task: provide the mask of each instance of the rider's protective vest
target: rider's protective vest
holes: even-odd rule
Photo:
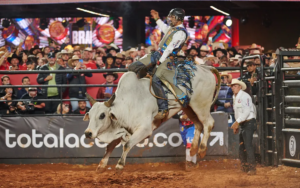
[[[174,35],[177,31],[181,31],[185,32],[186,36],[186,40],[188,36],[187,30],[183,27],[170,27],[169,29],[160,42],[158,46],[159,46],[160,52],[163,53],[168,46],[172,40]],[[178,48],[174,49],[172,53],[175,55],[180,51],[184,44],[184,41]]]

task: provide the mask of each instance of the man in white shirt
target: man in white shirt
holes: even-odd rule
[[[248,175],[252,175],[256,174],[256,166],[254,154],[254,148],[252,142],[253,138],[253,134],[256,129],[256,110],[251,98],[249,94],[243,91],[247,88],[245,83],[236,79],[233,79],[230,85],[233,92],[233,106],[236,120],[231,127],[236,135],[240,128],[239,135],[239,139],[240,143],[239,148],[239,156],[241,163],[242,171],[247,172]]]
[[[151,10],[151,14],[157,24],[164,34],[164,36],[160,42],[158,46],[158,51],[150,54],[147,54],[138,61],[133,63],[128,69],[130,71],[136,72],[139,78],[146,76],[147,72],[152,70],[156,66],[157,70],[154,75],[152,80],[152,84],[155,94],[159,97],[161,97],[157,99],[158,102],[159,112],[155,119],[163,119],[168,113],[168,100],[163,100],[167,98],[167,97],[162,87],[161,79],[169,82],[176,93],[177,97],[183,105],[186,105],[187,97],[183,91],[178,87],[174,83],[175,72],[176,66],[168,57],[172,54],[176,54],[180,51],[188,36],[187,32],[183,24],[185,13],[184,9],[176,8],[171,10],[168,16],[168,22],[169,26],[165,24],[159,17],[158,11]]]

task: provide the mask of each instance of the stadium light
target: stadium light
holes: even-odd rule
[[[229,13],[227,13],[221,10],[216,8],[217,7],[211,6],[210,7],[210,8],[223,14],[227,16],[229,16]]]
[[[78,10],[92,14],[94,14],[100,16],[107,17],[111,17],[108,15],[99,13],[84,9],[80,8],[75,8]]]
[[[232,26],[233,21],[232,23],[232,19],[228,18],[225,18],[224,21],[225,25],[228,27]]]

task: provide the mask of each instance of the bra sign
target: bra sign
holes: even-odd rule
[[[72,31],[72,44],[92,44],[92,31]]]

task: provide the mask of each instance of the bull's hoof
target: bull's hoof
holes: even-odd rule
[[[186,161],[185,165],[185,169],[188,173],[189,172],[198,168],[199,166],[199,165],[197,162],[196,164],[190,161]]]
[[[199,149],[198,155],[200,158],[204,158],[206,154],[207,148],[204,150]]]
[[[123,172],[124,166],[119,164],[117,164],[116,167],[116,174],[121,175]]]
[[[106,171],[106,167],[104,167],[98,166],[96,170],[96,173],[102,173]]]
[[[198,150],[197,146],[196,148],[191,147],[190,150],[190,156],[195,156],[193,155],[197,154],[197,148]]]

